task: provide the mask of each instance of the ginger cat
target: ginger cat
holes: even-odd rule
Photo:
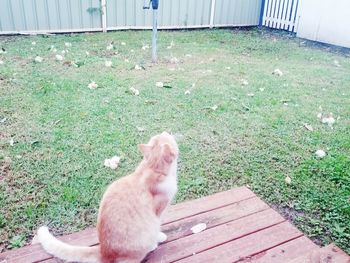
[[[172,135],[164,131],[162,134],[152,137],[148,143],[139,145],[139,148],[143,155],[143,159],[135,171],[131,174],[113,182],[107,189],[100,204],[97,226],[98,237],[100,242],[99,246],[91,247],[72,246],[60,241],[50,234],[47,227],[39,227],[37,239],[47,252],[61,259],[71,262],[131,263],[139,263],[148,253],[156,248],[158,243],[166,240],[166,235],[160,231],[161,222],[160,216],[177,192],[177,177],[176,172],[177,168],[178,146]]]

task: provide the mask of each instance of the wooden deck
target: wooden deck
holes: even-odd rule
[[[334,245],[330,245],[323,248],[319,247],[306,237],[290,223],[257,197],[249,188],[242,187],[171,206],[164,216],[162,229],[168,236],[168,240],[162,244],[143,261],[149,263],[162,263],[173,262],[190,263],[217,262],[224,263],[229,262],[280,263],[284,262],[297,263],[350,263],[350,257]],[[0,262],[11,262],[22,263],[35,262],[56,263],[61,261],[54,259],[43,251],[40,246],[37,244],[0,254]],[[71,244],[93,246],[98,244],[95,228],[86,230],[60,238]],[[207,223],[207,229],[194,235],[190,229],[200,223]]]

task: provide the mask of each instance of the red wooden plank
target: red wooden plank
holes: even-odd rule
[[[269,227],[269,228],[254,233],[213,248],[196,254],[175,262],[184,263],[203,263],[207,262],[210,263],[215,262],[226,263],[239,262],[247,258],[272,248],[301,236],[303,234],[299,231],[288,222],[283,222],[283,223]],[[251,224],[251,222],[247,222],[247,224]],[[162,261],[166,263],[170,261]]]
[[[317,263],[321,262],[332,263],[350,263],[350,257],[343,251],[339,248],[334,245],[335,244],[331,244],[327,246],[319,249],[314,250],[301,256],[294,260],[288,262],[293,263],[313,263],[317,262]]]
[[[164,215],[162,219],[163,224],[170,223],[184,218],[202,213],[237,202],[250,198],[255,197],[255,195],[252,191],[245,187],[241,187],[223,192],[221,192],[194,200],[181,203],[174,206],[169,207],[168,211]]]
[[[6,260],[6,263],[10,263],[14,262],[23,263],[43,261],[43,260],[52,258],[52,256],[46,253],[42,248],[40,244],[33,244],[35,245],[28,246],[14,250],[8,251],[0,254],[0,260]],[[89,246],[96,244],[98,241],[96,231],[94,228],[90,228],[76,233],[61,237],[57,237],[60,239],[70,244],[76,245]]]
[[[162,226],[162,231],[166,233],[168,237],[167,242],[186,236],[193,234],[190,229],[194,226],[200,223],[207,223],[207,229],[229,222],[254,213],[269,209],[269,206],[258,198],[254,197],[221,208],[212,210],[208,212],[193,216]]]
[[[165,244],[161,246],[149,256],[146,262],[148,263],[157,262],[173,262],[192,255],[193,253],[197,253],[241,237],[285,221],[278,213],[271,209],[269,209],[251,215],[204,231],[197,234],[191,235]]]
[[[255,194],[245,187],[240,187],[228,191],[222,192],[191,201],[189,201],[171,206],[166,212],[162,221],[166,224],[184,218],[203,213],[214,209],[218,207],[221,207],[250,198],[255,197]],[[39,244],[28,246],[19,249],[10,251],[0,254],[0,261],[6,259],[8,263],[13,262],[19,262],[40,261],[46,260],[52,258],[52,257],[43,250]],[[66,242],[74,245],[91,246],[96,245],[98,242],[96,230],[93,228],[58,238]]]
[[[306,237],[302,235],[302,237],[295,239],[283,244],[268,250],[260,253],[254,256],[241,261],[239,262],[244,263],[276,263],[287,262],[290,260],[298,258],[299,256],[308,252],[315,249],[319,249],[319,247]]]

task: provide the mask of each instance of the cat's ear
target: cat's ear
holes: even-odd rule
[[[138,147],[140,151],[146,159],[150,156],[152,148],[152,147],[146,144],[139,144]]]
[[[174,160],[176,156],[175,152],[173,150],[169,144],[166,143],[161,145],[162,152],[162,156],[164,160],[168,163],[172,163]]]

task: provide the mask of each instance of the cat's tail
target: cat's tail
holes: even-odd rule
[[[59,240],[52,235],[49,231],[47,227],[43,226],[38,229],[37,235],[37,239],[41,244],[45,251],[54,256],[63,260],[70,262],[80,262],[93,263],[97,263],[101,262],[100,251],[99,246],[95,247],[91,247],[75,246],[67,244]]]

